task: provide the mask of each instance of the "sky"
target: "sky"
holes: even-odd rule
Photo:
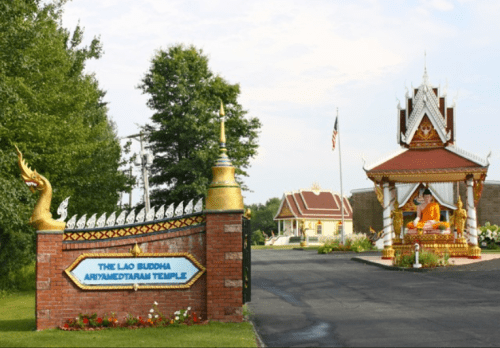
[[[500,2],[476,0],[370,0],[244,1],[208,0],[201,1],[143,0],[72,0],[65,5],[62,25],[72,31],[79,21],[85,29],[84,43],[89,44],[94,36],[99,36],[104,49],[103,58],[87,63],[86,71],[95,75],[106,95],[110,118],[116,123],[119,137],[136,134],[140,127],[150,122],[153,111],[146,106],[147,97],[136,87],[149,68],[156,50],[180,43],[197,46],[209,57],[209,68],[232,84],[240,83],[241,92],[239,102],[250,116],[261,120],[258,155],[250,161],[249,176],[243,179],[252,192],[243,192],[245,204],[265,203],[269,198],[282,196],[285,191],[309,188],[315,181],[323,188],[340,192],[339,148],[341,149],[343,194],[349,196],[352,189],[374,187],[363,170],[362,157],[369,164],[399,149],[396,138],[397,101],[404,105],[406,90],[421,84],[425,64],[432,86],[447,86],[447,107],[456,101],[457,146],[484,158],[492,150],[487,180],[500,180],[500,147],[499,143],[500,57]],[[332,152],[331,138],[338,107],[340,145]],[[142,194],[135,188],[132,198],[135,204]],[[132,150],[138,151],[139,147],[136,141]]]

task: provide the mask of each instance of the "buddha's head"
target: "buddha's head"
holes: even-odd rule
[[[431,191],[429,189],[425,189],[424,193],[423,194],[424,202],[427,204],[431,202],[432,202],[433,198]]]
[[[459,195],[458,200],[457,204],[458,208],[458,209],[462,209],[463,205],[462,200],[461,202],[461,198]]]

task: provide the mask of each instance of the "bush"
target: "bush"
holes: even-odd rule
[[[252,245],[264,245],[265,243],[265,238],[263,232],[259,230],[257,230],[252,233],[252,238],[251,236],[252,241]]]
[[[319,239],[320,242],[324,243],[323,246],[319,247],[318,252],[320,254],[324,254],[329,253],[333,251],[351,251],[360,252],[368,250],[373,250],[374,248],[371,242],[365,234],[361,233],[353,233],[353,234],[346,236],[345,244],[341,244],[341,236],[337,235],[332,237],[328,236],[320,236]]]
[[[440,266],[447,266],[449,263],[449,252],[439,253],[434,253],[432,250],[422,249],[419,253],[419,262],[423,268],[432,268]],[[401,252],[396,250],[395,256],[393,260],[393,266],[411,268],[415,262],[415,251],[408,252],[410,251]]]
[[[499,226],[495,225],[492,225],[488,222],[486,222],[484,226],[479,226],[478,229],[478,243],[485,242],[488,244],[488,248],[491,249],[497,249],[496,244],[496,242],[500,242],[500,233]]]
[[[0,289],[6,290],[7,292],[14,291],[27,291],[36,290],[36,266],[35,261],[29,264],[13,270],[7,274],[0,278]]]

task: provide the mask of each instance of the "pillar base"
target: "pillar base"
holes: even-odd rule
[[[382,259],[388,259],[390,260],[394,258],[394,254],[395,252],[391,245],[387,246],[384,246],[384,250],[382,252]]]
[[[470,259],[481,259],[481,249],[476,245],[471,245],[469,246],[468,257]]]

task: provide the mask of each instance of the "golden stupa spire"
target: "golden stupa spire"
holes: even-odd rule
[[[226,144],[225,130],[225,126],[224,124],[225,120],[224,119],[225,113],[222,101],[221,100],[220,112],[219,112],[221,119],[221,126],[220,143]]]
[[[206,209],[209,210],[225,211],[232,210],[243,210],[243,199],[241,193],[241,189],[239,185],[235,180],[235,169],[232,164],[227,155],[224,118],[225,114],[223,105],[221,100],[220,115],[221,119],[220,148],[220,154],[215,164],[212,168],[213,178],[208,190],[206,204]]]

